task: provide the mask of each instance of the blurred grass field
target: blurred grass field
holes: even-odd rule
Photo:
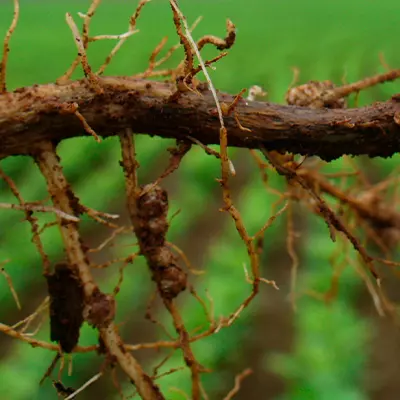
[[[374,322],[360,315],[355,304],[363,283],[349,270],[342,277],[338,299],[329,306],[308,298],[299,300],[297,313],[293,314],[288,301],[290,262],[285,254],[285,241],[280,236],[285,224],[282,219],[266,233],[262,275],[277,281],[282,291],[273,294],[269,286],[233,327],[195,345],[200,362],[217,372],[203,377],[212,399],[219,399],[230,387],[236,373],[248,366],[256,370],[237,398],[311,400],[390,398],[376,397],[383,383],[379,380],[372,385],[368,382],[370,347],[374,339]],[[258,83],[269,92],[268,100],[281,102],[292,79],[292,66],[300,68],[300,81],[330,79],[338,83],[344,79],[349,82],[385,70],[378,59],[381,51],[390,67],[400,67],[397,38],[400,33],[400,4],[394,0],[339,0],[333,1],[299,0],[180,0],[181,7],[191,23],[201,14],[203,20],[195,31],[195,38],[207,34],[224,35],[226,17],[237,25],[237,43],[212,73],[213,82],[219,89],[234,93]],[[196,266],[207,271],[195,284],[202,296],[207,288],[215,301],[216,315],[227,314],[238,305],[249,291],[243,276],[243,263],[247,261],[246,253],[228,217],[216,212],[221,203],[220,189],[215,180],[219,175],[219,163],[195,148],[176,174],[166,180],[171,202],[171,214],[181,208],[181,213],[173,220],[169,240],[182,246]],[[20,0],[21,16],[11,43],[7,81],[9,89],[40,83],[53,82],[68,68],[77,52],[65,19],[65,12],[71,12],[77,22],[77,11],[85,12],[90,1],[46,1]],[[111,138],[97,145],[92,138],[80,138],[61,143],[60,154],[66,174],[80,198],[87,206],[124,215],[123,175],[118,163],[119,155],[118,142]],[[0,260],[11,258],[7,267],[22,301],[23,311],[17,311],[6,283],[0,279],[0,321],[12,324],[26,315],[44,298],[45,290],[39,258],[30,239],[29,227],[18,212],[0,211]],[[49,381],[39,388],[38,383],[54,355],[44,350],[35,349],[0,335],[0,386],[2,399],[53,399],[57,396]],[[172,46],[177,40],[167,0],[153,0],[144,9],[137,26],[140,32],[128,40],[107,71],[107,75],[131,75],[145,70],[151,50],[167,35]],[[163,336],[152,324],[141,322],[152,288],[144,263],[140,261],[127,271],[118,300],[118,320],[124,337],[131,342],[151,340]],[[324,225],[313,220],[302,220],[300,286],[322,290],[329,287],[332,272],[328,258],[334,248]],[[270,215],[274,196],[265,192],[256,169],[246,152],[232,150],[232,158],[240,172],[235,184],[235,199],[250,232],[255,232]],[[13,177],[26,200],[38,200],[46,197],[44,181],[29,158],[15,157],[1,161],[4,171]],[[104,0],[92,22],[91,34],[116,34],[124,31],[137,1]],[[173,142],[139,136],[137,141],[141,179],[145,182],[157,176],[166,164],[166,148]],[[74,374],[70,377],[64,374],[65,385],[78,387],[95,372],[101,362],[98,356],[74,355]],[[385,99],[400,91],[400,83],[389,83],[366,91],[359,96],[361,105]],[[161,379],[159,383],[170,399],[183,399],[182,394],[166,391],[173,386],[188,389],[188,373],[183,371]],[[109,379],[102,379],[78,398],[117,398]],[[202,310],[194,301],[186,299],[182,306],[190,329],[206,322]],[[91,65],[95,68],[101,65],[112,46],[112,42],[95,42],[88,52]],[[54,228],[43,233],[44,243],[54,262],[62,257],[60,240]],[[0,2],[0,34],[5,33],[12,19],[12,0]],[[117,246],[102,256],[118,256],[132,252],[133,238],[123,237]],[[94,247],[106,234],[87,223],[85,240]],[[118,270],[100,274],[102,289],[111,291],[118,279]],[[382,176],[397,164],[398,157],[386,161],[374,160],[374,165]],[[94,343],[97,339],[93,330],[85,326],[81,338],[81,345]],[[137,357],[149,367],[160,359],[156,353],[140,353]],[[14,202],[8,190],[0,181],[1,202]],[[167,65],[172,67],[182,58],[179,50]],[[159,310],[158,317],[169,326],[168,317]],[[281,180],[271,176],[271,184],[279,187]],[[339,169],[344,161],[338,160],[329,167]],[[48,328],[42,329],[41,338],[48,340]],[[41,216],[41,222],[49,221],[52,216]],[[205,55],[216,55],[213,49],[207,49]],[[177,362],[176,356],[168,366]]]

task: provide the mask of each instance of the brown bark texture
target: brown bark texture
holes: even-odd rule
[[[220,124],[212,95],[206,86],[199,87],[197,92],[191,91],[176,94],[176,86],[168,83],[122,77],[103,77],[98,79],[104,93],[95,92],[86,79],[71,82],[65,85],[49,84],[27,87],[0,95],[0,159],[10,156],[28,154],[37,142],[50,140],[55,143],[68,138],[88,135],[88,130],[76,114],[76,109],[96,133],[104,137],[116,135],[128,127],[136,133],[185,140],[196,139],[205,145],[218,144]],[[367,107],[350,109],[311,109],[304,107],[278,105],[273,103],[241,100],[225,118],[229,146],[251,148],[263,146],[267,149],[306,155],[316,155],[328,162],[343,155],[363,155],[389,157],[400,151],[400,95],[382,103],[376,103]],[[230,106],[235,97],[231,95],[218,92],[220,102]]]

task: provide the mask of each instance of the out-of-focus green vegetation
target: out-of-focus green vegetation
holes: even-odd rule
[[[329,79],[353,81],[383,70],[378,57],[381,51],[392,67],[400,65],[397,41],[400,31],[398,2],[394,0],[368,1],[363,0],[307,1],[249,0],[245,2],[230,0],[181,0],[180,4],[190,22],[202,14],[203,20],[195,31],[196,37],[206,34],[224,35],[226,17],[237,25],[237,42],[228,56],[220,61],[212,75],[216,88],[234,93],[253,84],[261,84],[269,93],[269,100],[281,102],[292,79],[292,65],[300,68],[300,81]],[[281,398],[296,400],[323,399],[367,399],[363,381],[368,353],[367,322],[358,316],[353,305],[361,281],[348,269],[341,279],[338,297],[330,306],[309,298],[301,299],[293,316],[294,332],[292,352],[284,355],[271,351],[265,354],[260,368],[276,372],[284,381],[287,389]],[[183,162],[181,168],[167,182],[170,188],[171,214],[181,208],[181,213],[173,219],[169,239],[185,247],[198,267],[208,272],[197,279],[197,289],[203,297],[207,288],[215,302],[216,315],[226,315],[239,305],[250,290],[244,279],[243,264],[247,262],[246,252],[228,216],[213,218],[212,210],[221,206],[221,193],[215,178],[219,177],[219,163],[196,148]],[[71,34],[65,22],[65,12],[71,12],[77,22],[77,11],[86,11],[89,1],[39,1],[21,0],[21,17],[11,43],[7,82],[10,89],[37,83],[52,82],[68,68],[76,53]],[[60,144],[60,154],[66,173],[82,202],[91,207],[110,212],[124,212],[123,173],[118,165],[119,151],[117,139],[109,139],[98,145],[92,138],[79,138]],[[0,279],[0,320],[11,323],[25,316],[30,304],[36,305],[45,294],[39,257],[30,241],[30,228],[18,212],[1,210],[0,215],[0,260],[11,258],[7,267],[24,306],[23,312],[17,312],[6,283]],[[251,306],[232,327],[194,345],[199,361],[216,372],[203,378],[211,397],[228,389],[235,373],[247,366],[255,366],[245,350],[254,337],[275,328],[274,321],[255,322],[269,298],[268,294]],[[0,347],[3,361],[0,365],[2,399],[55,399],[55,391],[48,382],[38,389],[38,383],[53,355],[1,336]],[[106,72],[111,75],[130,75],[145,70],[150,53],[163,36],[168,35],[170,46],[177,41],[167,0],[154,0],[144,8],[138,23],[139,33],[130,38]],[[123,323],[122,332],[130,341],[149,340],[146,332],[150,330],[154,338],[154,328],[140,322],[152,287],[143,262],[138,261],[126,271],[124,284],[118,298],[118,321]],[[299,287],[320,290],[328,289],[332,272],[329,260],[333,247],[326,226],[312,219],[307,227],[303,224]],[[250,232],[254,233],[272,213],[271,206],[276,198],[263,189],[257,168],[243,151],[232,151],[232,158],[239,171],[241,181],[235,199]],[[15,157],[1,161],[2,168],[14,178],[25,199],[31,201],[46,198],[44,181],[29,158]],[[136,7],[137,1],[104,0],[92,22],[91,34],[116,34],[126,30],[129,16]],[[156,176],[166,162],[165,153],[170,141],[139,137],[137,141],[141,178],[144,182]],[[279,220],[266,234],[262,273],[271,280],[279,268],[290,268],[290,264],[270,256],[278,246],[284,246],[284,221]],[[64,379],[67,385],[77,387],[99,366],[98,356],[74,355],[74,374]],[[387,98],[400,89],[398,82],[364,91],[359,98],[362,104]],[[191,329],[206,322],[203,311],[193,300],[185,300],[183,306],[187,323]],[[56,228],[50,228],[42,235],[45,246],[53,261],[62,257],[61,243]],[[94,68],[101,65],[112,46],[112,42],[96,42],[89,48],[89,59]],[[187,370],[159,380],[164,390],[172,386],[188,389]],[[0,2],[0,33],[4,34],[12,18],[12,0]],[[133,238],[125,237],[107,255],[114,258],[132,251]],[[102,288],[110,291],[118,279],[118,270],[114,269],[100,275]],[[97,340],[93,330],[84,327],[80,344],[91,344]],[[105,238],[88,226],[86,238],[93,246]],[[388,172],[397,162],[395,158],[384,162],[376,161],[374,166]],[[0,180],[1,202],[13,202],[13,198]],[[108,382],[98,383],[108,395],[102,398],[113,398],[114,393]],[[289,283],[277,281],[283,298],[287,295]],[[183,54],[178,51],[166,66],[174,66]],[[142,356],[146,365],[152,365],[157,357]],[[82,394],[82,398],[93,398],[96,387]],[[181,399],[182,395],[168,391],[167,399]],[[168,316],[156,310],[159,319],[168,325]],[[272,183],[278,188],[282,181],[271,176]],[[40,337],[48,340],[48,328],[42,330]],[[271,398],[268,392],[252,398]],[[51,216],[41,216],[41,223],[51,220]],[[340,159],[329,168],[340,168]],[[216,54],[213,49],[206,49],[206,55]],[[264,292],[274,290],[264,286]],[[169,365],[178,362],[176,356]]]

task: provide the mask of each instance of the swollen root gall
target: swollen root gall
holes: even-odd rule
[[[337,97],[333,95],[336,87],[331,81],[327,80],[325,81],[309,81],[308,83],[289,89],[285,98],[288,105],[293,105],[314,108],[321,108],[323,107],[335,109],[340,108],[346,108],[346,100],[341,97]]]
[[[187,281],[187,274],[178,266],[176,258],[169,248],[165,245],[167,232],[169,225],[167,220],[168,208],[168,199],[167,192],[157,185],[147,185],[142,188],[142,195],[137,198],[137,211],[138,223],[135,227],[135,232],[138,238],[140,244],[141,252],[146,258],[150,269],[152,273],[152,279],[156,282],[160,295],[165,299],[171,299],[176,297],[181,292],[186,289]]]
[[[86,320],[92,325],[98,328],[105,327],[110,324],[113,320],[115,316],[115,301],[113,297],[105,294],[96,289],[93,293],[87,305],[86,312]]]
[[[54,273],[47,276],[48,291],[50,298],[50,336],[51,340],[59,343],[63,352],[70,353],[77,344],[79,339],[80,329],[83,321],[84,294],[80,283],[74,274],[74,270],[66,263],[58,263],[54,269]]]

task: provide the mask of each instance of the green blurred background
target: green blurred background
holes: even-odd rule
[[[254,374],[246,380],[237,399],[350,399],[399,399],[400,388],[397,332],[388,320],[378,318],[363,284],[350,266],[341,274],[338,297],[329,305],[308,297],[300,297],[296,314],[292,310],[289,300],[291,262],[285,250],[285,218],[280,218],[266,234],[262,260],[263,276],[276,280],[281,290],[264,287],[260,296],[232,327],[194,345],[199,361],[215,372],[202,378],[211,399],[220,399],[233,385],[234,376],[246,367],[254,368]],[[344,78],[350,82],[384,70],[378,56],[381,51],[392,68],[399,67],[400,4],[395,0],[341,0],[331,1],[309,0],[180,0],[181,7],[191,23],[201,14],[204,19],[195,31],[195,38],[205,34],[224,35],[226,17],[237,25],[237,43],[211,74],[216,88],[234,93],[258,83],[269,92],[269,100],[281,103],[292,78],[292,66],[300,68],[300,81],[330,79],[338,83]],[[216,316],[227,315],[239,305],[250,289],[244,280],[243,263],[248,263],[246,252],[229,217],[218,212],[221,202],[221,189],[215,180],[220,174],[218,161],[194,148],[176,173],[164,182],[170,197],[171,213],[182,210],[173,221],[168,239],[183,249],[196,267],[206,270],[206,274],[192,279],[203,298],[207,289],[214,300]],[[79,24],[77,11],[86,12],[90,1],[63,1],[21,0],[21,17],[11,43],[7,82],[10,89],[37,83],[52,82],[68,68],[76,53],[71,34],[65,22],[65,13],[70,11]],[[79,138],[60,144],[60,155],[68,178],[84,204],[97,209],[121,214],[121,223],[127,223],[124,201],[123,177],[119,164],[119,148],[117,139],[108,139],[98,144],[91,138]],[[0,278],[0,321],[12,324],[30,313],[46,295],[40,260],[30,239],[30,229],[18,211],[0,211],[0,260],[11,259],[7,267],[23,305],[22,311],[18,311],[5,282]],[[0,399],[54,399],[58,396],[48,380],[40,389],[38,383],[53,357],[52,353],[31,347],[2,335],[0,339]],[[131,75],[145,70],[151,50],[167,34],[170,46],[177,42],[167,0],[153,0],[144,9],[137,26],[140,32],[129,40],[107,70],[108,75]],[[126,269],[124,285],[118,296],[118,320],[123,337],[130,343],[166,338],[163,332],[144,318],[147,301],[154,289],[143,261],[137,261]],[[298,288],[323,291],[329,289],[332,273],[331,256],[334,248],[325,225],[310,216],[298,215],[296,219],[298,253],[301,257]],[[239,174],[232,182],[235,199],[250,233],[254,233],[272,213],[271,205],[277,198],[264,190],[257,168],[246,151],[233,150],[230,154]],[[46,198],[45,183],[30,158],[15,157],[1,161],[1,166],[16,182],[26,200],[32,201]],[[116,34],[124,31],[137,1],[104,0],[92,22],[91,34]],[[140,136],[137,140],[141,182],[145,183],[157,177],[167,163],[166,148],[174,142]],[[62,375],[66,386],[78,387],[97,372],[102,360],[97,355],[73,355],[73,376]],[[189,392],[189,373],[185,370],[159,380],[167,399],[184,399],[182,395],[168,389],[178,387]],[[110,378],[104,377],[78,397],[84,399],[118,399]],[[190,330],[206,322],[202,309],[185,293],[180,300]],[[400,84],[390,83],[365,91],[359,96],[362,104],[386,99],[400,90]],[[134,237],[125,236],[118,239],[118,245],[96,255],[93,260],[99,262],[133,252]],[[64,257],[57,230],[51,227],[41,236],[53,262]],[[387,160],[362,161],[375,180],[382,178],[397,164],[398,157]],[[85,220],[83,225],[85,242],[94,247],[107,237],[107,231]],[[101,65],[112,46],[112,42],[96,42],[89,49],[89,59],[94,68]],[[119,278],[117,265],[97,274],[103,290],[111,291]],[[11,21],[13,10],[12,1],[0,0],[0,34],[5,33]],[[162,354],[145,350],[135,354],[148,370],[162,359]],[[80,344],[96,343],[95,331],[84,326]],[[156,302],[153,314],[172,331],[168,317]],[[1,202],[15,202],[4,183],[0,181]],[[162,371],[181,364],[178,352]],[[271,174],[269,183],[276,188],[284,187],[281,180]],[[345,165],[343,159],[329,165],[330,171],[337,171]],[[39,336],[48,341],[48,324],[46,320]],[[182,58],[179,50],[167,65],[172,67]],[[127,394],[134,392],[125,380],[120,380]],[[50,221],[52,216],[40,216],[41,223]],[[207,49],[205,56],[217,54],[211,49]]]

